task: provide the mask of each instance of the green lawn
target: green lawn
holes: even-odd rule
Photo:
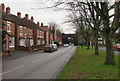
[[[105,53],[104,51],[100,51],[100,55],[99,56],[95,56],[94,53],[94,48],[90,48],[88,51],[86,48],[83,48],[77,47],[77,49],[76,53],[67,64],[60,73],[57,78],[58,79],[118,79],[118,57],[120,57],[120,56],[115,56],[116,65],[112,66],[114,65],[104,65],[105,57]]]

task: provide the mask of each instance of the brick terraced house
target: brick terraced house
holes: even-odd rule
[[[5,10],[5,6],[6,5],[2,4],[1,3],[0,8],[2,12],[2,31],[6,31],[7,33],[6,35],[5,33],[4,39],[1,40],[5,41],[5,44],[3,46],[3,50],[7,50],[12,51],[17,50],[21,50],[25,49],[30,50],[36,48],[34,49],[39,49],[39,50],[41,49],[43,45],[47,44],[51,44],[55,42],[53,41],[61,41],[61,37],[56,34],[56,29],[57,28],[53,27],[44,26],[42,22],[40,26],[38,21],[37,24],[34,22],[34,18],[32,15],[30,19],[29,20],[29,15],[27,14],[26,13],[24,18],[21,17],[21,13],[19,12],[18,11],[17,16],[14,15],[10,13],[10,7],[7,7],[6,9],[6,13]]]
[[[44,39],[44,44],[50,44],[49,41],[49,34],[50,32],[48,26],[44,26],[42,22],[40,28],[41,26],[41,28],[44,32],[44,37],[45,41]]]
[[[8,15],[8,18],[4,18],[6,19],[2,20],[2,22],[4,25],[2,28],[2,30],[6,31],[8,34],[6,34],[4,39],[5,43],[3,46],[3,48],[6,52],[6,50],[11,50],[12,52],[15,48],[15,33],[14,28],[15,30],[15,24],[10,18],[10,9],[8,6],[6,9],[6,12],[3,13],[6,15]],[[2,7],[4,7],[4,4],[2,4]],[[2,11],[4,11],[4,8],[2,8]]]

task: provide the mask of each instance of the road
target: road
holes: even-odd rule
[[[55,78],[63,67],[71,57],[74,53],[76,48],[75,46],[71,46],[67,47],[63,47],[52,53],[48,53],[40,52],[40,54],[36,54],[30,55],[20,58],[14,59],[15,60],[10,60],[6,62],[6,61],[4,62],[3,60],[3,71],[0,75],[2,75],[2,78],[5,79],[55,79]],[[39,53],[38,51],[37,53]]]
[[[115,55],[120,55],[120,51],[114,51]],[[106,51],[106,48],[104,47],[100,48],[99,49],[99,50],[103,50]]]

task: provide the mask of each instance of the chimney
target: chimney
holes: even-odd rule
[[[50,30],[52,30],[52,27],[50,25]]]
[[[10,7],[7,7],[6,9],[6,13],[9,14],[10,14]]]
[[[55,28],[56,27],[52,27],[53,31]]]
[[[17,16],[21,18],[21,13],[19,12],[18,11]]]
[[[41,23],[41,26],[43,26],[43,23]]]
[[[4,13],[5,9],[5,6],[3,2],[1,5],[1,9]]]
[[[37,22],[38,27],[39,26],[39,22]]]
[[[33,15],[32,17],[31,15],[31,20],[34,21]]]
[[[25,14],[25,18],[28,19],[28,14]]]

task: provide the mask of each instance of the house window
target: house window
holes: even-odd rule
[[[40,30],[40,38],[41,36],[42,38],[41,34],[42,35]]]
[[[30,28],[30,35],[32,35],[32,30]]]
[[[44,32],[42,32],[42,38],[44,38]]]
[[[26,32],[28,36],[29,29],[27,27]]]
[[[37,37],[39,37],[39,30],[37,30]]]
[[[38,44],[41,44],[41,42],[39,38],[38,40]]]
[[[25,39],[20,39],[20,46],[25,46]]]
[[[22,25],[21,27],[20,25],[20,35],[23,35]]]
[[[34,45],[33,44],[33,39],[30,39],[30,46]]]
[[[48,37],[45,38],[49,38],[49,34],[48,31],[46,36]]]
[[[7,31],[10,32],[11,32],[11,27],[10,23],[7,23]]]
[[[10,37],[10,43],[9,47],[14,47],[14,37]]]
[[[26,35],[27,34],[27,30],[25,26],[24,31],[24,35]]]

